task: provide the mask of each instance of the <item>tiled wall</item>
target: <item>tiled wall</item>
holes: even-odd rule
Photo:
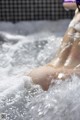
[[[15,22],[25,20],[55,20],[68,18],[72,18],[72,17],[74,13],[74,11],[65,11],[63,7],[62,8],[62,4],[61,0],[0,0],[0,21],[11,21]]]

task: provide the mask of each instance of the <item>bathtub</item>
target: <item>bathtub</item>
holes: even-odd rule
[[[15,23],[15,24],[7,22],[0,22],[0,118],[1,120],[5,119],[6,120],[80,120],[80,81],[78,77],[79,76],[74,75],[69,79],[64,80],[66,81],[61,81],[57,80],[54,85],[55,86],[50,86],[48,91],[43,91],[39,85],[34,85],[32,82],[31,78],[27,76],[27,72],[28,73],[34,68],[47,63],[52,59],[54,58],[56,52],[59,47],[64,34],[70,21],[71,20],[60,20],[55,22],[49,21],[23,22]]]

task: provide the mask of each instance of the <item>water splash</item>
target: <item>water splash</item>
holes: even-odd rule
[[[54,86],[51,85],[48,91],[44,92],[38,85],[34,85],[29,77],[23,75],[28,72],[33,68],[37,66],[42,65],[47,63],[54,57],[57,50],[60,44],[62,37],[63,33],[64,35],[63,28],[65,30],[66,29],[69,22],[69,21],[63,22],[65,21],[60,21],[56,22],[40,22],[36,23],[36,27],[32,28],[31,32],[30,34],[31,24],[30,23],[18,23],[16,28],[12,24],[10,24],[10,28],[8,23],[8,28],[7,26],[5,30],[9,33],[1,32],[0,36],[1,35],[2,35],[0,39],[1,39],[0,50],[0,102],[0,114],[4,113],[5,115],[6,113],[6,120],[54,120],[79,120],[80,118],[80,113],[79,115],[80,107],[80,81],[78,77],[74,75],[69,79],[67,79],[64,81],[60,81],[58,80],[54,81]],[[21,30],[21,28],[22,24],[24,25],[22,26],[27,26],[24,31],[23,27]],[[10,33],[9,29],[12,28],[11,32]],[[57,23],[59,26],[56,28]],[[40,25],[40,30],[39,28]],[[28,30],[29,27],[29,32]],[[21,34],[23,35],[18,35]],[[16,37],[15,36],[16,33]]]

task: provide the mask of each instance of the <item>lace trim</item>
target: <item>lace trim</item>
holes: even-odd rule
[[[69,32],[68,35],[72,37],[74,39],[75,37],[75,41],[76,40],[80,38],[80,33],[79,32],[73,33],[73,34]]]

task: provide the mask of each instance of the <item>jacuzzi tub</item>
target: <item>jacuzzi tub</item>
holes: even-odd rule
[[[66,30],[70,20],[59,20],[61,21],[53,22],[46,21],[28,22],[21,22],[14,24],[1,22],[0,25],[0,77],[0,114],[1,120],[4,118],[4,119],[9,120],[80,120],[80,81],[78,77],[74,75],[75,76],[71,76],[71,80],[67,79],[63,82],[58,80],[56,81],[54,86],[50,86],[49,90],[45,92],[37,85],[33,85],[30,78],[24,74],[30,72],[31,69],[47,63],[54,57],[56,52],[60,45],[63,36]]]

